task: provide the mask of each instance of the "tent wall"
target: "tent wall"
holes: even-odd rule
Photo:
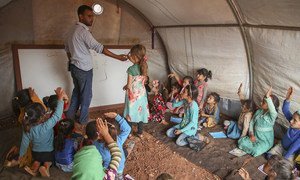
[[[189,75],[196,78],[196,69],[205,68],[212,71],[213,78],[209,82],[209,91],[214,91],[222,95],[223,98],[238,99],[236,93],[241,81],[244,85],[244,91],[247,95],[249,92],[249,74],[246,56],[242,38],[238,28],[234,27],[188,27],[184,28],[163,28],[158,30],[166,46],[169,64],[171,71],[174,71],[182,76]]]
[[[261,99],[266,92],[266,91],[271,85],[273,88],[274,94],[279,97],[281,104],[285,98],[287,88],[291,86],[295,88],[294,96],[292,102],[291,111],[293,112],[300,107],[299,101],[300,97],[300,86],[299,82],[300,72],[299,74],[300,63],[299,59],[300,55],[300,32],[298,31],[277,30],[254,28],[249,28],[248,30],[250,35],[253,49],[253,62],[254,92],[254,100],[258,105],[261,101]],[[281,123],[287,125],[288,123],[287,121],[283,120],[282,113],[279,118],[282,119]],[[281,113],[281,107],[280,110]]]
[[[30,0],[19,0],[17,1],[13,1],[7,5],[0,9],[0,33],[1,31],[0,40],[0,73],[1,71],[0,80],[0,95],[1,99],[0,108],[0,119],[10,116],[12,113],[11,106],[11,102],[15,89],[14,74],[12,56],[11,48],[11,44],[16,42],[21,43],[33,43],[33,33],[32,8],[32,4]]]
[[[88,3],[84,0],[75,1],[71,0],[45,0],[41,1],[37,0],[15,0],[0,9],[1,16],[0,19],[0,30],[6,35],[0,37],[0,45],[1,49],[0,54],[1,86],[0,97],[2,97],[2,102],[0,105],[0,119],[12,114],[11,105],[11,100],[15,91],[11,46],[12,43],[40,44],[62,44],[66,34],[71,27],[77,20],[77,9],[80,5]],[[97,0],[92,2],[97,2],[104,6],[104,12],[100,16],[96,16],[93,27],[90,27],[94,37],[101,43],[109,45],[130,45],[140,43],[146,46],[149,59],[149,75],[151,79],[160,79],[166,82],[167,78],[168,69],[167,65],[166,54],[160,40],[156,36],[154,49],[151,48],[152,44],[152,32],[150,26],[131,8],[122,3],[119,4],[119,10],[116,1],[104,0]]]

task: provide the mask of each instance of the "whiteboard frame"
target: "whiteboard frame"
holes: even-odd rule
[[[12,46],[13,62],[15,78],[16,87],[17,91],[22,90],[23,88],[21,73],[19,55],[19,50],[22,49],[65,49],[65,46],[63,45],[44,45],[26,44],[13,44]],[[122,104],[117,104],[107,105],[95,107],[90,107],[90,111],[96,111],[109,109],[114,108],[122,108],[124,105],[124,103],[120,103]],[[132,47],[132,45],[104,45],[105,48],[110,49],[131,49]]]

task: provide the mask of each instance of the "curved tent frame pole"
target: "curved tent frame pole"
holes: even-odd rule
[[[168,71],[171,72],[170,69],[170,67],[168,59],[168,54],[166,50],[166,47],[161,37],[157,32],[154,25],[152,23],[145,15],[136,8],[129,3],[124,0],[120,0],[119,2],[120,2],[132,9],[132,10],[142,17],[142,19],[146,21],[146,22],[150,27],[152,35],[151,34],[152,45],[152,49],[154,49],[155,48],[154,43],[155,35],[158,38],[161,43],[163,47],[163,51],[165,52],[168,66],[167,67]]]
[[[239,25],[241,34],[243,39],[246,53],[247,57],[248,66],[249,72],[249,85],[250,89],[249,98],[252,99],[253,99],[253,81],[252,62],[252,51],[251,45],[250,38],[247,33],[245,27],[243,26],[244,22],[241,14],[240,13],[237,3],[236,4],[234,0],[227,0],[227,2],[233,13]]]

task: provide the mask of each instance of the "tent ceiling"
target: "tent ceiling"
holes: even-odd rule
[[[287,26],[300,27],[300,5],[299,0],[236,0],[244,17],[244,21],[249,24],[260,25],[266,25]]]
[[[299,0],[245,0],[186,0],[124,0],[144,14],[151,22],[155,26],[197,25],[230,24],[238,24],[229,5],[229,1],[233,3],[241,16],[243,25],[254,25],[258,27],[261,25],[270,26],[296,27],[296,31],[300,29],[300,5]]]
[[[125,0],[132,5],[145,15],[152,23],[154,26],[171,25],[183,25],[206,24],[237,24],[234,16],[227,2],[223,0],[213,0],[215,1],[207,0],[152,0]]]

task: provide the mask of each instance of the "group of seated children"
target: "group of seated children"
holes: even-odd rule
[[[79,134],[74,131],[74,121],[70,119],[62,119],[63,115],[64,105],[68,98],[62,87],[55,90],[56,95],[49,98],[44,98],[45,103],[49,108],[49,112],[43,102],[39,100],[33,89],[29,88],[18,92],[14,100],[15,108],[19,107],[18,114],[24,118],[20,118],[23,128],[23,132],[20,150],[18,156],[15,160],[19,166],[24,168],[29,174],[35,176],[39,173],[41,176],[50,177],[50,173],[49,169],[53,162],[57,167],[65,172],[73,172],[72,179],[123,179],[123,172],[126,159],[125,154],[123,149],[123,145],[131,131],[131,128],[125,119],[119,115],[113,112],[103,114],[108,120],[116,122],[118,124],[110,123],[99,118],[95,121],[90,121],[86,126],[85,133],[88,139],[85,139]],[[53,100],[57,103],[55,107],[50,105]],[[37,101],[32,101],[32,96]],[[120,134],[118,131],[120,128]]]
[[[115,119],[112,124],[101,119],[87,123],[84,134],[88,137],[82,141],[83,137],[76,130],[74,120],[66,119],[63,113],[67,106],[68,97],[62,88],[55,89],[56,95],[44,98],[44,104],[31,88],[19,91],[13,101],[14,108],[19,116],[18,120],[23,125],[23,133],[18,162],[21,167],[25,166],[25,170],[33,176],[39,173],[43,176],[50,177],[49,169],[53,161],[58,168],[66,172],[73,172],[73,179],[103,179],[122,179],[126,159],[123,147],[125,140],[131,135],[131,125],[137,125],[137,136],[143,138],[143,124],[149,120],[165,124],[165,113],[168,109],[171,113],[179,115],[180,119],[176,125],[167,130],[166,135],[172,138],[177,137],[176,142],[177,146],[184,146],[188,144],[188,139],[192,138],[209,144],[209,139],[197,132],[204,127],[208,128],[216,126],[220,121],[220,112],[218,105],[221,96],[215,92],[208,93],[208,79],[212,79],[212,73],[204,68],[198,69],[195,82],[191,76],[186,76],[182,79],[175,73],[168,75],[178,81],[172,85],[170,94],[164,96],[165,86],[158,80],[153,80],[151,90],[155,95],[150,101],[151,106],[149,110],[147,92],[145,86],[146,82],[149,81],[146,51],[145,47],[138,44],[131,48],[128,59],[134,64],[127,69],[127,84],[122,89],[126,90],[125,107],[123,117],[115,113],[105,113],[104,116],[108,119]],[[242,106],[242,111],[237,121],[224,121],[224,127],[227,137],[238,140],[238,147],[245,152],[255,157],[267,152],[270,159],[267,164],[275,170],[283,162],[280,156],[292,163],[300,151],[300,110],[292,114],[289,109],[293,88],[289,88],[282,109],[286,118],[290,122],[290,127],[280,143],[273,147],[274,141],[274,132],[273,127],[278,114],[279,100],[272,92],[272,87],[267,91],[259,108],[254,112],[252,100],[243,99],[242,83],[238,89],[238,93]],[[247,172],[242,168],[239,173],[246,178]],[[118,134],[116,125],[121,128]]]
[[[242,106],[242,111],[237,121],[224,121],[224,128],[227,138],[238,139],[238,147],[245,152],[255,157],[267,152],[267,158],[273,157],[271,162],[277,164],[289,163],[293,164],[298,157],[299,160],[300,146],[300,110],[292,114],[289,109],[291,97],[293,93],[293,88],[289,88],[282,109],[283,112],[290,125],[281,142],[273,147],[274,143],[274,125],[277,117],[279,105],[279,99],[272,92],[272,88],[269,89],[264,97],[258,109],[254,110],[252,101],[244,98],[242,91],[242,83],[238,89],[238,93]],[[206,137],[197,133],[197,128],[199,131],[203,127],[213,127],[219,122],[220,118],[218,104],[220,97],[217,93],[213,92],[207,95],[207,79],[212,77],[205,68],[198,70],[197,79],[194,83],[191,76],[185,76],[182,81],[177,74],[170,74],[170,77],[175,77],[177,83],[173,84],[169,98],[166,104],[171,113],[178,114],[182,118],[178,124],[167,130],[166,135],[172,138],[177,137],[176,144],[180,146],[188,145],[189,141],[188,137],[192,137],[204,141],[209,142]],[[293,166],[283,165],[283,167],[295,167]],[[292,170],[288,171],[291,175]],[[184,86],[179,89],[180,85]]]

